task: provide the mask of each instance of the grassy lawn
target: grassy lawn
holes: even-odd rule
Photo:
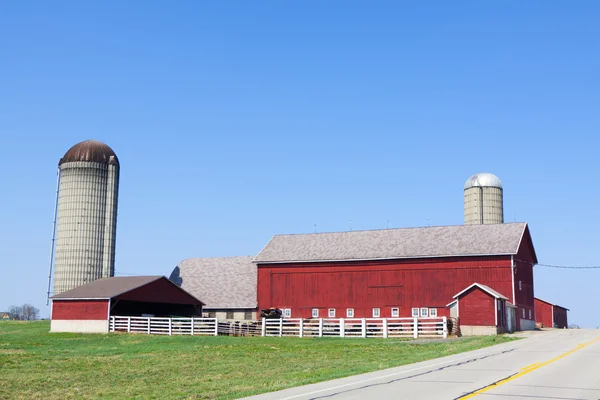
[[[121,334],[49,334],[49,322],[0,322],[0,399],[130,398],[147,399],[190,398],[195,399],[230,399],[407,364],[475,349],[513,340],[507,337],[477,337],[435,343],[415,344],[393,339],[325,339],[156,336]]]

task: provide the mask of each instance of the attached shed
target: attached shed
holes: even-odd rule
[[[257,318],[257,266],[252,261],[254,257],[246,256],[238,256],[234,257],[212,258],[189,258],[181,261],[171,274],[169,279],[177,285],[205,302],[203,310],[206,317],[222,319],[239,320],[252,320]]]
[[[494,335],[508,331],[507,304],[508,298],[487,286],[478,283],[474,283],[454,296],[456,304],[456,308],[460,324],[461,334],[465,336],[478,335]],[[454,305],[454,302],[448,305]]]
[[[113,277],[94,281],[57,295],[52,298],[51,321],[51,332],[78,332],[99,333],[108,332],[110,315],[124,316],[155,316],[159,317],[172,316],[186,317],[201,316],[204,303],[176,285],[164,276],[140,276],[138,277]]]
[[[567,312],[570,311],[564,307],[554,304],[536,297],[535,300],[535,312],[536,324],[541,327],[568,328]]]

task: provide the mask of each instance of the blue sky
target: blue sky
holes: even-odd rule
[[[58,160],[72,144],[91,138],[106,142],[117,152],[122,166],[117,241],[116,274],[167,274],[184,258],[256,254],[275,233],[325,231],[461,224],[463,220],[462,188],[471,174],[488,170],[502,178],[505,189],[505,220],[528,221],[540,263],[576,266],[600,264],[598,245],[600,196],[597,159],[600,100],[600,6],[595,2],[433,2],[414,4],[395,2],[161,2],[19,2],[0,4],[0,144],[4,167],[0,214],[0,309],[30,301],[48,315],[45,303]],[[561,270],[535,267],[536,295],[570,308],[570,322],[589,327],[600,326],[598,281],[600,270]]]

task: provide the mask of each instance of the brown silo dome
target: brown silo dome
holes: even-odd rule
[[[113,150],[107,145],[101,142],[94,140],[86,140],[71,147],[59,161],[59,166],[64,163],[81,161],[88,162],[94,162],[107,164],[111,161],[111,157],[114,157],[112,163],[119,164],[118,158]]]

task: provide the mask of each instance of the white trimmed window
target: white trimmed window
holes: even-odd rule
[[[522,289],[522,281],[519,281],[518,283],[519,291],[523,290]]]
[[[412,308],[412,317],[414,318],[418,318],[419,316],[419,308]]]
[[[328,311],[328,317],[330,318],[334,318],[335,316],[335,310],[334,308],[330,308]]]
[[[526,318],[526,312],[524,307],[522,310],[522,317],[525,318]]]
[[[435,308],[430,308],[429,311],[429,316],[432,317],[437,317],[437,309]]]
[[[529,313],[529,319],[532,320],[532,311],[530,308]]]
[[[423,319],[423,317],[428,317],[428,308],[421,308],[420,311],[420,315]]]
[[[348,308],[346,311],[346,317],[351,318],[355,317],[354,316],[354,309],[352,308]]]
[[[392,308],[391,310],[391,314],[392,318],[396,318],[399,317],[399,308]]]
[[[283,309],[283,317],[286,318],[290,318],[291,316],[291,310],[290,308],[287,308]]]
[[[319,316],[319,309],[317,308],[313,308],[312,311],[312,317],[314,318],[318,318]]]
[[[379,318],[380,316],[380,309],[378,308],[373,308],[372,310],[372,314],[373,318]]]

